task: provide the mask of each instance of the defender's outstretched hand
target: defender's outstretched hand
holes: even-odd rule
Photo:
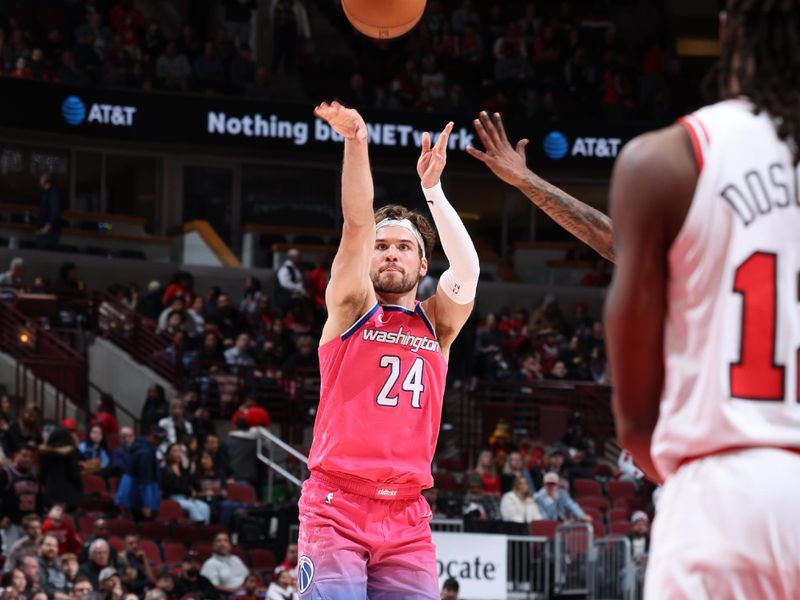
[[[524,183],[528,171],[525,156],[525,147],[528,143],[528,139],[523,139],[517,142],[516,148],[512,146],[508,139],[499,113],[494,113],[493,119],[483,110],[473,122],[474,126],[485,149],[483,152],[471,146],[467,147],[467,152],[488,166],[491,171],[502,180],[513,186],[518,187]]]
[[[422,150],[417,165],[417,171],[422,183],[423,187],[427,189],[434,187],[439,181],[442,173],[446,164],[447,150],[449,136],[453,128],[454,124],[451,120],[445,127],[439,136],[435,146],[431,147],[431,136],[429,132],[424,132],[422,136]]]
[[[323,102],[315,108],[314,113],[316,116],[324,120],[338,133],[348,140],[357,140],[362,141],[367,139],[367,128],[362,116],[354,109],[348,108],[335,101],[331,103]]]

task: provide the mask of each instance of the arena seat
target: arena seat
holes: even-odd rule
[[[602,488],[599,482],[592,479],[585,479],[579,478],[574,480],[572,487],[573,497],[578,498],[586,496],[602,496]]]
[[[551,540],[555,538],[556,529],[560,525],[560,521],[556,520],[535,520],[530,523],[530,532],[532,536],[544,536]]]

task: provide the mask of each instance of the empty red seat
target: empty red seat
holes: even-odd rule
[[[183,510],[179,503],[173,500],[165,499],[161,501],[158,513],[158,519],[162,521],[170,521],[181,520],[185,518]]]
[[[603,521],[603,512],[596,508],[592,507],[583,507],[584,513],[591,517],[593,520],[597,520],[601,522]]]
[[[123,538],[116,536],[111,536],[108,540],[109,545],[118,553],[124,552],[125,548],[125,543]]]
[[[162,565],[162,557],[158,546],[154,541],[147,539],[140,539],[139,546],[150,564],[158,565]]]
[[[578,502],[582,508],[595,508],[603,512],[607,511],[610,506],[609,500],[601,496],[589,496],[585,497],[581,497]]]
[[[573,483],[573,497],[578,498],[586,496],[602,496],[602,488],[599,482],[592,479],[575,479]]]
[[[118,518],[116,519],[112,519],[109,523],[109,529],[112,535],[122,538],[129,534],[136,534],[136,525],[132,520]]]
[[[183,543],[175,542],[163,542],[162,547],[164,555],[164,561],[170,565],[177,565],[182,563],[187,553],[187,547]]]
[[[218,524],[209,524],[204,526],[200,528],[200,539],[207,541],[212,542],[218,533],[227,532],[229,531],[225,526]]]
[[[633,483],[629,481],[611,481],[606,484],[606,492],[610,499],[623,498],[632,498],[636,497],[636,489]]]
[[[159,520],[153,521],[143,521],[139,522],[138,527],[139,533],[141,537],[150,539],[159,542],[169,537],[169,530],[166,523]]]
[[[170,539],[185,544],[190,545],[200,540],[200,528],[194,523],[190,521],[179,520],[172,523]]]
[[[81,475],[83,486],[83,493],[86,495],[108,495],[108,493],[104,479],[96,475],[85,473]]]
[[[610,527],[610,531],[611,535],[628,535],[632,530],[632,526],[629,520],[625,520],[623,521],[612,521]]]
[[[608,512],[608,520],[611,524],[616,521],[626,521],[629,519],[630,513],[627,508],[620,508],[611,508]]]
[[[265,548],[253,548],[250,550],[251,568],[254,570],[273,570],[277,563],[274,553],[270,550]]]
[[[605,530],[605,526],[602,519],[594,519],[594,517],[592,521],[594,533],[595,538],[604,537],[606,532]]]
[[[196,552],[201,562],[205,562],[213,553],[213,546],[211,542],[201,541],[193,545],[192,550]]]
[[[231,553],[239,557],[245,564],[249,564],[249,558],[246,551],[242,548],[238,546],[231,546]]]
[[[549,539],[554,539],[556,530],[560,523],[558,520],[535,520],[530,523],[531,536],[541,536],[546,537]]]
[[[229,483],[227,486],[228,499],[232,501],[238,501],[245,505],[253,505],[258,503],[258,502],[254,488],[250,484],[244,483]]]

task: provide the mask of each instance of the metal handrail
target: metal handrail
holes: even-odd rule
[[[308,458],[263,427],[259,427],[257,441],[257,458],[267,465],[270,469],[268,473],[267,490],[268,498],[271,500],[273,496],[274,472],[276,472],[298,487],[302,486],[302,480],[297,477],[284,468],[275,461],[273,455],[273,447],[277,446],[295,458],[307,467],[308,462]],[[264,446],[266,445],[268,455],[264,453]]]

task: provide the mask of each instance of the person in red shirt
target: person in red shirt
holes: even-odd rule
[[[58,540],[59,556],[68,553],[79,554],[82,547],[82,542],[76,531],[74,526],[71,520],[65,518],[63,505],[57,503],[51,509],[42,526],[42,534],[50,534]]]
[[[490,494],[499,494],[501,490],[501,481],[497,469],[494,458],[490,450],[484,450],[479,454],[478,463],[474,472],[480,475],[483,483],[483,491]]]
[[[98,424],[106,435],[117,435],[119,432],[119,426],[117,421],[115,403],[112,395],[102,393],[97,402],[96,411],[91,417],[89,421],[90,426]]]
[[[276,575],[281,572],[285,572],[289,574],[292,585],[296,587],[297,585],[298,545],[295,543],[288,544],[283,562],[276,566],[275,571],[274,571]]]
[[[189,273],[185,271],[177,271],[173,277],[171,282],[166,289],[162,298],[162,304],[167,307],[172,303],[172,299],[177,295],[183,295],[187,306],[192,304],[195,295],[193,287],[193,276]]]

